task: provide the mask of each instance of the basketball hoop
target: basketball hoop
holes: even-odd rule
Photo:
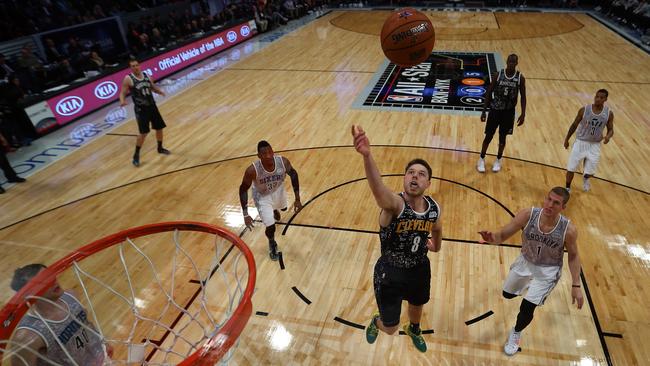
[[[7,364],[13,349],[27,347],[11,341],[14,330],[35,301],[51,301],[41,296],[50,288],[55,280],[61,281],[61,288],[72,288],[80,293],[78,300],[87,311],[89,321],[93,324],[88,330],[114,349],[113,357],[104,364],[191,365],[212,365],[229,360],[238,338],[253,311],[251,299],[256,279],[255,262],[251,251],[239,237],[225,229],[198,222],[179,221],[154,224],[131,228],[98,240],[77,250],[41,271],[10,300],[0,312],[0,364]],[[41,359],[52,364],[56,363],[41,355]],[[121,266],[122,276],[115,272]],[[169,232],[173,232],[173,240],[169,240]],[[181,246],[181,234],[185,244]]]

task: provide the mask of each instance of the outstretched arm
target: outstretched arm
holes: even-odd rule
[[[494,232],[485,230],[480,231],[479,233],[481,236],[483,241],[487,243],[501,243],[509,238],[519,230],[523,228],[526,224],[530,218],[531,213],[531,209],[527,208],[519,211],[512,220],[498,231]]]
[[[248,190],[251,186],[254,179],[255,179],[256,175],[255,169],[253,165],[250,165],[246,170],[239,188],[239,192],[240,202],[245,223],[248,228],[252,228],[253,222],[252,218],[249,216],[247,207],[248,203]]]
[[[522,74],[521,77],[521,81],[520,79],[519,89],[521,96],[521,110],[522,108],[521,114],[518,118],[518,122],[517,125],[520,126],[524,123],[526,112],[526,101],[527,103],[526,94],[525,79]]]
[[[604,144],[607,144],[613,135],[614,133],[614,129],[613,125],[614,119],[614,114],[610,110],[610,114],[607,123],[607,132],[605,137],[604,138]]]
[[[579,124],[583,117],[584,113],[584,107],[582,107],[578,112],[575,118],[573,123],[571,125],[565,138],[564,145],[565,149],[568,149],[569,145],[569,141],[571,137],[576,130]]]
[[[369,140],[365,133],[361,127],[352,125],[352,134],[354,138],[354,145],[356,150],[363,156],[364,164],[367,180],[378,206],[391,215],[397,215],[402,209],[402,199],[396,194],[390,190],[384,185],[379,171],[370,151],[370,145]]]
[[[283,162],[290,178],[294,193],[295,198],[294,205],[294,212],[298,212],[302,208],[302,204],[300,198],[300,194],[299,179],[297,171],[293,167],[288,159],[283,157]]]
[[[581,289],[580,288],[581,281],[580,280],[581,265],[577,245],[577,230],[574,225],[570,223],[567,229],[565,240],[565,246],[568,252],[568,258],[569,268],[572,279],[572,288],[571,292],[572,298],[572,303],[577,303],[578,309],[582,308],[584,301]]]

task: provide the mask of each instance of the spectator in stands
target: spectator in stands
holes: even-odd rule
[[[167,43],[165,39],[162,35],[160,31],[157,27],[156,27],[152,29],[152,35],[150,39],[150,42],[153,47],[157,49],[164,48],[166,47]]]
[[[20,79],[15,75],[11,75],[7,84],[2,89],[1,97],[7,108],[4,118],[5,130],[8,134],[7,138],[11,141],[14,147],[18,147],[26,145],[30,145],[32,140],[37,138],[37,133],[31,121],[24,110],[25,106],[25,93],[20,84]]]
[[[45,51],[47,62],[52,63],[56,63],[60,62],[66,58],[59,52],[59,51],[54,42],[51,38],[46,38],[44,43]]]
[[[29,45],[25,45],[21,50],[21,52],[16,62],[17,70],[22,76],[27,85],[28,90],[35,91],[40,89],[43,85],[47,75],[43,62],[33,53]]]
[[[19,177],[10,164],[6,156],[5,149],[7,149],[9,146],[7,142],[0,133],[0,169],[3,170],[5,176],[9,183],[21,183],[27,181],[23,178]],[[5,189],[0,186],[0,194],[5,193]]]
[[[87,69],[90,70],[98,71],[102,71],[105,65],[104,61],[99,55],[97,51],[91,51],[90,56],[89,56],[87,65],[88,65]]]
[[[7,63],[6,59],[4,55],[0,53],[0,79],[8,79],[8,76],[15,73],[15,70],[9,65]]]

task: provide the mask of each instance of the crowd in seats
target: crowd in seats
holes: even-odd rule
[[[606,1],[602,0],[596,9],[616,21],[623,25],[628,26],[639,32],[641,36],[642,40],[645,44],[650,44],[650,1],[646,0],[622,0]]]
[[[108,17],[151,8],[162,5],[182,1],[180,0],[113,0],[109,1],[93,0],[23,0],[19,1],[0,1],[0,41],[4,41],[27,35],[79,24]]]

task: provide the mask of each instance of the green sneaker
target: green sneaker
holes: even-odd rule
[[[378,336],[379,330],[376,324],[376,320],[379,319],[379,313],[375,312],[372,316],[370,324],[366,327],[366,339],[369,344],[373,344],[376,340]]]
[[[426,352],[427,348],[425,341],[421,334],[421,331],[416,334],[411,329],[410,324],[407,324],[403,326],[403,330],[406,334],[406,335],[410,336],[415,347],[421,352]]]

